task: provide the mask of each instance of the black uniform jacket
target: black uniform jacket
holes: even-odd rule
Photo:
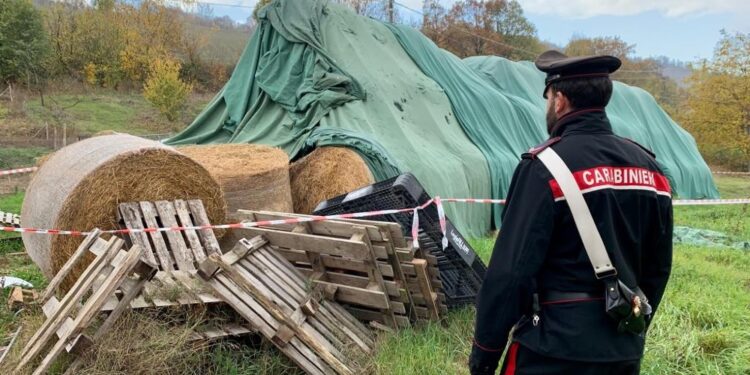
[[[546,147],[552,147],[571,169],[581,189],[620,278],[628,287],[641,287],[656,312],[664,292],[671,269],[672,249],[672,206],[669,182],[657,165],[654,155],[633,142],[614,135],[604,110],[588,109],[568,114],[559,120],[549,141],[523,155],[512,180],[500,231],[477,303],[477,317],[472,361],[492,362],[495,367],[513,325],[519,322],[513,338],[532,351],[546,356],[569,360],[603,362],[639,359],[643,353],[645,336],[617,332],[615,321],[606,314],[603,300],[595,299],[556,303],[542,303],[537,326],[531,323],[532,295],[535,291],[586,292],[603,295],[603,283],[596,278],[561,190],[544,165],[534,156]]]

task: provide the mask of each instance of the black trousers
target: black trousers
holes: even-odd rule
[[[536,353],[524,347],[515,341],[509,349],[502,367],[502,375],[572,374],[579,375],[638,375],[640,372],[640,360],[613,362],[582,362],[559,359],[547,357]]]

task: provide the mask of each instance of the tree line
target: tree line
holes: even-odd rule
[[[209,34],[217,29],[238,28],[230,19],[208,17],[200,13],[192,14],[173,6],[166,0],[93,0],[37,1],[37,7],[29,0],[1,0],[0,5],[0,84],[25,86],[29,89],[43,93],[48,82],[59,79],[78,81],[90,86],[129,90],[143,90],[146,98],[151,102],[170,120],[174,119],[193,88],[197,86],[210,91],[218,90],[226,81],[235,64],[208,59],[203,52],[209,42]]]

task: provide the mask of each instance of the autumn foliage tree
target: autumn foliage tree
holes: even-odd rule
[[[184,108],[188,97],[192,90],[192,85],[180,79],[180,63],[174,60],[162,58],[158,58],[150,62],[148,75],[143,90],[144,97],[151,103],[170,121],[175,122],[179,117],[180,113]]]
[[[722,38],[716,46],[713,59],[701,62],[688,79],[691,84],[684,112],[680,117],[681,123],[693,134],[704,157],[711,163],[735,169],[750,170],[750,34],[740,33],[730,34],[722,30]]]
[[[24,0],[0,0],[0,84],[12,84],[18,82],[26,84],[35,84],[44,78],[44,68],[43,64],[47,55],[49,46],[47,37],[44,31],[40,12],[34,8],[30,1]]]
[[[542,46],[536,38],[536,29],[532,23],[526,19],[519,3],[514,0],[465,0],[455,2],[450,9],[444,8],[439,0],[424,0],[423,8],[422,32],[431,39],[440,47],[448,50],[460,57],[465,57],[479,55],[496,55],[506,57],[513,60],[532,59],[542,51]]]
[[[630,85],[640,87],[652,94],[657,101],[671,116],[675,116],[678,112],[679,105],[685,94],[676,82],[663,74],[659,62],[651,58],[635,58],[635,45],[629,44],[616,36],[614,37],[599,37],[593,38],[575,37],[571,39],[564,49],[564,53],[570,56],[601,55],[611,55],[619,58],[622,62],[621,68],[612,75],[613,79]]]

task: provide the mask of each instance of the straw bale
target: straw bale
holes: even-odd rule
[[[179,151],[201,164],[221,186],[226,201],[227,211],[230,216],[239,209],[260,210],[267,210],[281,212],[292,212],[293,209],[288,166],[289,162],[287,154],[281,149],[263,145],[245,144],[222,144],[178,147]]]
[[[294,209],[296,213],[311,214],[320,202],[349,192],[370,184],[374,183],[374,178],[368,167],[361,157],[354,151],[348,148],[332,147],[321,147],[291,165],[290,172]]]
[[[156,142],[128,135],[120,134],[91,138],[73,144],[55,152],[37,171],[27,190],[22,209],[22,226],[27,227],[88,231],[93,228],[116,229],[117,205],[122,202],[185,199],[202,199],[211,223],[222,223],[225,218],[224,200],[219,185],[202,166],[171,148]],[[53,276],[81,242],[81,237],[57,236],[23,233],[23,240],[28,254],[47,276]]]

